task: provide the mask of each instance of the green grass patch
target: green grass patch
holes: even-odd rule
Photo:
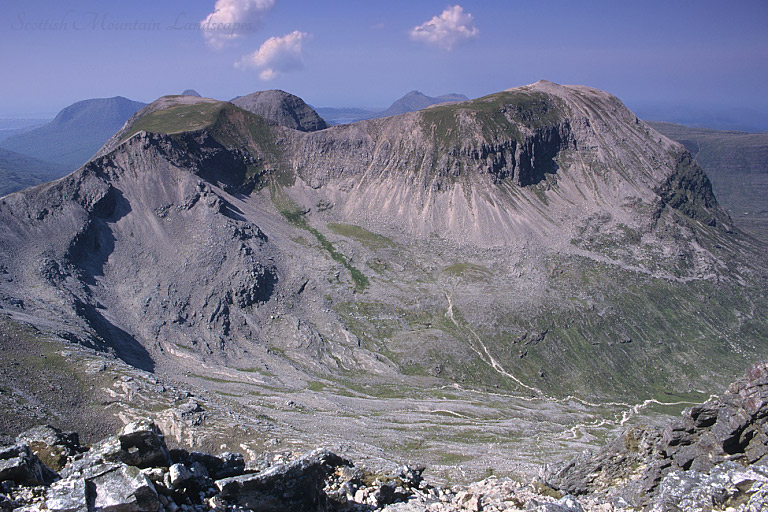
[[[359,226],[348,224],[330,223],[326,225],[330,230],[342,236],[354,239],[358,241],[368,248],[374,250],[384,248],[394,248],[397,244],[387,237],[369,231]]]
[[[348,270],[354,283],[355,291],[362,291],[370,285],[368,278],[360,270],[353,266],[345,256],[337,250],[334,246],[320,231],[310,226],[303,211],[287,196],[278,183],[274,181],[270,185],[270,193],[273,203],[281,215],[291,224],[312,234],[320,244],[322,248],[326,250],[333,260],[339,263]]]
[[[121,138],[124,140],[141,131],[171,134],[199,130],[213,124],[222,110],[227,104],[223,102],[215,103],[199,103],[191,105],[177,105],[145,115],[132,124],[130,130]]]

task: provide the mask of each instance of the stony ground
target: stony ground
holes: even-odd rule
[[[671,510],[757,512],[768,506],[768,387],[768,364],[755,364],[721,396],[685,410],[681,418],[661,427],[632,427],[594,454],[586,453],[556,468],[542,468],[538,477],[499,478],[494,476],[463,486],[434,486],[423,478],[424,465],[407,465],[376,473],[322,448],[294,457],[279,454],[246,461],[242,454],[227,452],[216,455],[167,447],[163,434],[151,420],[131,421],[116,434],[89,447],[81,445],[77,433],[66,433],[48,426],[37,426],[17,436],[14,445],[0,449],[0,505],[2,509],[46,510],[50,511],[129,510],[134,512],[228,510],[315,512],[344,511],[434,512],[479,511],[604,512],[639,510],[658,512]]]

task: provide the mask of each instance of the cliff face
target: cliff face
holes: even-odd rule
[[[485,247],[545,241],[547,245],[563,243],[563,249],[597,215],[610,217],[609,228],[620,224],[646,234],[655,228],[653,213],[668,207],[689,217],[728,228],[730,220],[714,200],[708,178],[680,146],[659,135],[629,112],[614,96],[592,89],[541,82],[533,85],[499,93],[470,102],[440,106],[387,119],[361,122],[293,138],[289,160],[301,182],[315,192],[301,191],[295,197],[308,207],[321,198],[334,204],[343,217],[351,222],[361,219],[381,230],[406,231],[417,237],[434,235]]]
[[[65,179],[5,198],[0,206],[4,232],[3,261],[8,261],[7,272],[16,277],[9,289],[24,287],[26,302],[59,310],[59,315],[51,314],[50,322],[73,323],[86,343],[103,344],[134,365],[147,369],[155,367],[150,353],[187,347],[206,352],[225,351],[224,339],[231,335],[230,315],[248,311],[258,304],[269,300],[276,281],[274,262],[270,260],[267,238],[255,224],[245,221],[216,188],[231,186],[245,174],[246,163],[204,134],[175,140],[163,135],[142,133],[129,139],[119,150],[95,160]],[[212,328],[198,330],[200,321]],[[87,336],[89,326],[96,337]]]

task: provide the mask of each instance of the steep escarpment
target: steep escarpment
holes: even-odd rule
[[[336,205],[337,213],[355,223],[361,219],[380,230],[406,231],[417,237],[435,235],[486,247],[530,242],[563,245],[563,250],[596,215],[610,216],[610,226],[624,225],[645,235],[656,236],[654,213],[665,204],[689,217],[707,214],[706,223],[717,217],[727,225],[727,216],[712,200],[710,183],[681,147],[653,132],[612,96],[589,88],[565,87],[543,82],[467,102],[440,106],[387,119],[367,121],[296,137],[290,157],[297,177],[311,189],[297,193],[297,199],[306,196],[305,207],[321,200]]]
[[[138,367],[153,368],[152,353],[198,347],[210,353],[224,349],[223,336],[230,336],[230,312],[246,311],[269,299],[278,277],[269,255],[267,238],[256,225],[244,222],[216,186],[238,188],[247,173],[248,163],[203,133],[178,139],[143,133],[131,137],[120,149],[91,162],[69,178],[33,189],[28,194],[7,196],[0,207],[4,228],[3,261],[8,261],[7,273],[15,277],[4,287],[10,294],[24,286],[26,312],[53,307],[52,297],[66,298],[58,321],[75,325],[86,342],[107,346]],[[183,334],[202,318],[213,328],[187,335]]]

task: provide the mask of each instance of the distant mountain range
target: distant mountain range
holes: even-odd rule
[[[331,125],[342,124],[347,124],[361,120],[388,117],[408,112],[417,111],[438,104],[466,101],[470,99],[464,95],[452,93],[434,97],[428,96],[418,91],[412,91],[397,100],[388,108],[380,111],[357,108],[342,108],[328,107],[315,109],[320,116]]]
[[[673,123],[692,127],[716,130],[740,131],[754,133],[768,131],[768,112],[765,108],[723,107],[690,106],[672,105],[647,105],[637,107],[633,109],[637,116],[646,121]]]
[[[35,129],[9,137],[0,142],[1,148],[49,162],[55,166],[69,171],[74,170],[83,164],[137,111],[147,105],[118,96],[113,98],[91,99],[78,102],[65,108],[49,123]]]

